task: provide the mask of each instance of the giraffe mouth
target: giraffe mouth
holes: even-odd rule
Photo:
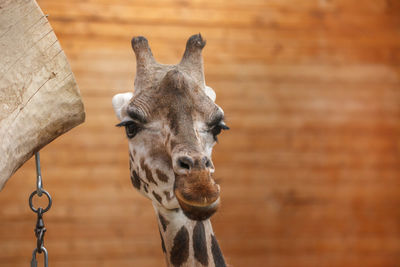
[[[209,219],[218,209],[220,202],[219,191],[219,187],[217,184],[218,190],[218,194],[210,198],[203,197],[202,201],[196,201],[190,200],[181,193],[181,190],[175,189],[174,192],[180,206],[183,212],[189,219],[197,221],[201,221]]]
[[[205,220],[211,217],[218,209],[220,201],[220,187],[214,180],[210,171],[202,169],[195,169],[183,175],[175,175],[174,192],[175,196],[183,212],[189,219],[196,220]]]
[[[220,197],[217,198],[214,202],[210,203],[205,202],[201,203],[189,201],[182,196],[178,190],[175,190],[175,195],[181,207],[184,214],[190,219],[199,221],[209,219],[217,210],[219,206],[220,202]]]

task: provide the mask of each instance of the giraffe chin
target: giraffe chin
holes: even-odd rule
[[[210,218],[217,210],[219,206],[220,202],[220,198],[219,198],[212,203],[207,205],[196,203],[190,202],[184,199],[177,190],[175,190],[175,194],[181,208],[183,212],[189,219],[199,221],[205,220]]]

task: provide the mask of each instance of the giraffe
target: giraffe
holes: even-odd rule
[[[214,166],[211,159],[212,148],[217,141],[217,136],[223,130],[230,129],[224,122],[224,112],[215,102],[215,92],[205,84],[202,54],[205,43],[201,35],[197,34],[189,37],[184,54],[179,64],[173,65],[166,65],[156,62],[149,47],[147,39],[141,36],[133,38],[131,42],[136,57],[137,67],[133,93],[116,94],[112,100],[113,107],[120,122],[117,126],[124,127],[129,145],[130,170],[132,184],[139,192],[152,201],[158,222],[162,248],[168,266],[178,267],[189,266],[227,266],[215,236],[209,219],[216,211],[220,202],[220,186],[213,180]]]

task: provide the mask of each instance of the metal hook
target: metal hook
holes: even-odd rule
[[[40,157],[39,152],[36,152],[35,155],[36,168],[37,178],[37,194],[40,198],[41,197],[43,192],[42,185],[41,167],[40,162]]]

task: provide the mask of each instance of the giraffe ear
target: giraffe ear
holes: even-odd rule
[[[115,95],[112,99],[112,104],[117,117],[118,117],[119,120],[122,120],[125,115],[126,111],[126,107],[129,103],[132,97],[133,97],[133,93],[129,92],[127,93],[123,93]]]
[[[216,94],[212,88],[206,85],[205,87],[205,91],[204,89],[206,95],[215,102],[216,96]]]

